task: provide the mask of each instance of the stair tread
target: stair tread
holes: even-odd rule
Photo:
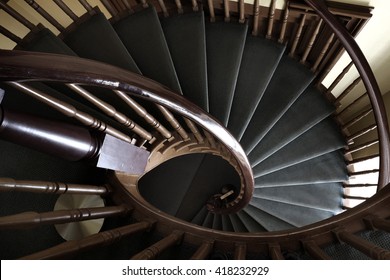
[[[193,179],[196,175],[198,169],[204,158],[204,155],[200,154],[194,154],[192,155],[182,156],[166,162],[151,171],[140,179],[138,186],[141,195],[147,199],[147,201],[159,209],[171,215],[176,215],[187,192]],[[186,220],[190,220],[195,214],[201,206],[200,204],[199,207],[195,209],[193,215],[187,218]],[[175,169],[175,176],[172,177],[171,171]],[[172,186],[175,186],[174,191]]]
[[[342,210],[342,205],[343,187],[341,183],[326,183],[322,184],[317,184],[297,185],[293,187],[287,187],[259,188],[255,189],[253,196],[259,198],[301,206],[330,211],[337,213]]]
[[[277,44],[273,41],[258,37],[248,36],[246,40],[241,63],[237,82],[230,114],[228,122],[228,128],[233,135],[238,139],[240,139],[265,91],[268,84],[280,60],[285,49],[285,45]]]
[[[168,87],[177,93],[181,93],[181,89],[172,60],[157,13],[152,4],[149,7],[126,17],[113,24],[115,30],[131,55],[134,59],[143,75],[156,81]]]
[[[206,52],[205,24],[203,11],[164,18],[161,20],[162,26],[174,65],[180,84],[184,96],[195,104],[207,111],[208,111],[208,98],[207,75]]]
[[[237,212],[237,215],[241,221],[245,226],[247,228],[248,232],[262,232],[266,231],[266,229],[254,219],[244,211],[241,211]]]
[[[191,221],[191,223],[199,225],[202,225],[209,211],[208,211],[206,206],[203,206],[194,217]]]
[[[209,106],[210,113],[222,123],[226,126],[230,112],[239,71],[248,26],[245,24],[239,24],[219,22],[213,23],[206,23],[206,40],[207,60],[208,82]]]
[[[109,22],[102,13],[98,12],[95,14],[90,16],[89,14],[83,15],[91,17],[82,22],[68,34],[65,34],[64,41],[71,49],[81,57],[95,60],[107,63],[126,69],[135,73],[140,73],[139,69],[131,56],[125,47],[115,31]]]
[[[237,186],[241,185],[240,184],[239,178],[234,168],[222,158],[212,155],[206,154],[196,171],[196,173],[186,193],[181,202],[181,205],[177,211],[176,216],[182,219],[187,220],[191,219],[199,208],[203,205],[214,195],[220,193],[223,186],[230,184]],[[198,199],[194,199],[195,196]]]
[[[310,86],[296,101],[283,116],[264,137],[256,147],[251,151],[250,156],[254,162],[259,162],[265,159],[314,126],[330,115],[334,110],[334,106],[328,102],[322,94],[316,89]],[[307,110],[309,105],[311,110]]]
[[[253,197],[250,203],[252,206],[256,207],[297,227],[300,227],[323,220],[331,217],[335,214],[330,211],[321,210],[313,208],[300,206],[295,205],[281,202],[272,201],[260,198]]]
[[[66,44],[47,28],[41,28],[38,32],[33,34],[33,38],[27,43],[17,47],[18,48],[29,51],[41,52],[50,53],[61,54],[66,55],[77,56],[75,52],[70,48]]]
[[[222,230],[223,225],[222,224],[222,216],[219,214],[214,214],[213,224],[212,225],[212,229],[218,230]]]
[[[229,217],[229,215],[225,214],[223,214],[222,217],[222,227],[223,231],[225,231],[234,232],[234,228],[231,221]]]
[[[271,173],[279,170],[314,158],[342,148],[346,146],[345,140],[333,119],[328,118],[316,125],[263,161],[257,164],[255,162],[251,155],[248,157],[253,167],[253,171],[256,177]]]
[[[202,224],[203,228],[204,227],[212,228],[214,219],[214,214],[210,212],[208,212]]]
[[[305,67],[286,55],[284,55],[281,60],[265,92],[252,117],[240,142],[247,154],[251,152],[253,149],[282,116],[309,85],[314,78],[314,74]]]
[[[255,188],[293,185],[316,183],[335,182],[341,182],[347,180],[347,172],[344,158],[341,152],[335,151],[295,165],[291,166],[269,174],[255,178]]]
[[[248,232],[248,230],[243,223],[236,213],[232,213],[234,214],[229,214],[229,218],[233,227],[235,233],[236,232]]]
[[[242,210],[244,211],[255,220],[260,224],[268,231],[272,231],[285,230],[290,229],[296,227],[292,225],[268,213],[263,211],[258,208],[249,204]]]

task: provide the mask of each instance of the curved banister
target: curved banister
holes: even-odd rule
[[[377,125],[378,135],[380,142],[379,141],[380,161],[380,170],[379,174],[378,191],[390,183],[390,136],[386,111],[378,85],[373,72],[366,58],[355,40],[342,24],[335,18],[333,14],[329,12],[328,8],[323,0],[305,0],[306,3],[315,10],[315,11],[332,29],[350,56],[360,75],[365,86],[370,99]]]
[[[166,87],[140,75],[106,64],[76,57],[52,54],[17,51],[0,50],[0,79],[7,81],[50,81],[64,83],[71,83],[84,85],[105,87],[114,90],[120,90],[163,106],[172,111],[196,123],[201,127],[210,133],[224,145],[230,151],[237,162],[242,178],[242,188],[240,192],[240,199],[233,205],[229,207],[229,211],[238,211],[248,204],[252,196],[254,188],[254,180],[251,166],[243,149],[233,136],[219,122],[204,111],[180,95],[176,94]]]

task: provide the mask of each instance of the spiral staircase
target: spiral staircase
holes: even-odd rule
[[[95,8],[90,1],[79,0],[83,13],[78,16],[63,0],[53,3],[72,23],[68,26],[34,1],[24,1],[43,19],[39,24],[33,23],[12,5],[12,1],[0,1],[2,10],[30,31],[22,39],[12,32],[12,26],[1,26],[0,32],[17,46],[13,50],[0,50],[1,143],[0,179],[1,203],[0,234],[2,259],[48,259],[52,258],[93,259],[271,259],[390,258],[389,163],[389,135],[385,111],[376,85],[350,34],[356,35],[370,16],[369,8],[329,3],[330,10],[340,20],[335,20],[322,1],[290,1],[280,10],[272,0],[269,7],[240,2],[220,1],[100,1]],[[96,167],[97,156],[89,151],[99,149],[103,135],[111,135],[149,156],[141,172],[125,172],[115,167],[111,170]],[[47,121],[45,135],[58,130],[70,137],[62,128],[69,124],[78,142],[84,134],[88,139],[88,155],[75,152],[77,145],[63,150],[60,142],[52,150],[30,127]],[[64,224],[104,218],[100,232],[67,241],[59,235],[54,224]],[[77,209],[53,210],[59,197],[79,194],[104,197],[105,207]],[[353,60],[328,89],[321,82],[345,49],[350,53]],[[362,75],[337,98],[331,92],[354,64]],[[358,97],[348,95],[360,80],[365,83],[368,93]],[[357,170],[357,163],[378,159],[376,170]],[[375,182],[353,183],[351,178],[373,173],[377,175]],[[353,190],[375,188],[373,197],[350,195]],[[7,133],[15,120],[24,125],[20,134]],[[348,204],[355,201],[363,202],[354,208]],[[133,164],[136,168],[138,158],[131,154]],[[370,98],[371,106],[360,101]],[[91,145],[96,134],[99,144]]]

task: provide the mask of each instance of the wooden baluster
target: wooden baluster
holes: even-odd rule
[[[169,110],[164,107],[160,105],[156,105],[166,119],[171,125],[178,133],[183,140],[188,140],[189,138],[188,134],[187,133],[174,116]]]
[[[226,22],[230,22],[230,11],[229,0],[223,0],[224,2],[224,21]]]
[[[78,16],[61,0],[54,0],[54,1],[58,7],[59,6],[64,13],[66,13],[75,23],[78,19]]]
[[[354,80],[342,93],[341,95],[337,97],[336,102],[336,103],[340,104],[340,101],[346,97],[357,85],[359,83],[363,80],[362,79],[360,76]]]
[[[289,16],[289,2],[287,2],[286,5],[286,7],[284,11],[283,20],[281,29],[279,37],[278,42],[282,44],[283,42],[284,44],[286,30]]]
[[[119,13],[117,9],[112,5],[112,3],[107,0],[101,0],[102,3],[107,10],[111,15],[113,18],[118,19],[118,15]]]
[[[359,163],[364,161],[373,159],[378,158],[381,156],[378,154],[374,154],[369,156],[358,158],[356,158],[348,162],[349,166],[350,164],[354,164]]]
[[[207,141],[208,139],[209,145],[213,148],[217,148],[217,145],[214,138],[211,133],[208,133],[210,132],[204,130],[204,134],[205,134]]]
[[[322,49],[319,55],[316,60],[311,69],[311,71],[316,72],[318,68],[330,46],[334,39],[335,35],[333,32],[332,35],[331,35]]]
[[[183,9],[182,5],[181,0],[175,0],[176,6],[177,6],[178,14],[183,14]]]
[[[44,18],[57,29],[61,32],[62,32],[66,29],[56,20],[47,12],[43,9],[33,0],[25,0],[26,4],[27,3],[35,10]]]
[[[145,8],[149,7],[149,5],[146,0],[141,0],[141,1],[143,8]]]
[[[132,138],[126,135],[112,127],[88,114],[80,111],[75,108],[75,107],[60,100],[50,96],[25,84],[14,82],[7,82],[12,86],[34,98],[55,109],[61,113],[69,117],[73,118],[77,120],[83,124],[89,127],[97,130],[111,135],[128,143],[132,143]]]
[[[4,35],[6,37],[17,44],[21,44],[22,42],[22,38],[19,37],[14,34],[2,26],[0,26],[0,34]]]
[[[195,123],[190,120],[186,118],[184,118],[184,120],[187,126],[193,134],[195,138],[198,142],[199,143],[203,143],[204,141],[203,137],[198,129],[195,124]]]
[[[343,187],[346,188],[355,188],[370,187],[374,187],[378,185],[376,184],[344,184]]]
[[[127,94],[121,91],[115,91],[116,94],[132,109],[150,125],[158,131],[163,137],[167,139],[171,139],[172,135],[166,128],[151,115],[150,115],[146,109],[139,104]]]
[[[310,52],[319,33],[321,25],[322,25],[323,20],[321,18],[318,23],[311,37],[303,55],[300,61],[303,65],[305,63]]]
[[[118,241],[125,237],[133,235],[139,232],[143,232],[148,230],[151,226],[150,222],[143,221],[138,223],[133,224],[102,232],[89,236],[80,240],[71,240],[45,250],[26,256],[20,259],[30,260],[39,259],[55,259],[64,258],[74,254],[78,253],[94,248],[98,246],[106,246]]]
[[[348,122],[342,125],[342,130],[344,130],[350,127],[360,121],[374,111],[372,110],[374,109],[370,108],[362,112],[357,116]]]
[[[34,30],[36,27],[34,24],[25,18],[15,10],[11,7],[2,1],[0,1],[0,8],[20,23],[26,27],[30,30]]]
[[[259,26],[260,8],[260,0],[255,0],[253,6],[254,4],[254,12],[253,25],[253,29],[252,34],[253,36],[257,36],[259,31]]]
[[[120,13],[126,10],[126,6],[124,5],[123,1],[119,0],[111,0],[114,6],[118,12],[119,13]]]
[[[104,195],[108,194],[111,190],[108,185],[96,186],[90,185],[86,185],[70,184],[58,182],[41,181],[37,181],[17,180],[10,178],[0,178],[0,191],[13,191],[28,192],[37,193],[60,194],[77,194],[100,195]]]
[[[123,4],[125,5],[125,9],[131,13],[134,13],[134,10],[127,0],[122,0]]]
[[[96,97],[89,92],[83,88],[75,84],[68,84],[67,86],[84,98],[93,104],[109,116],[113,118],[121,124],[127,127],[132,131],[141,137],[147,140],[151,143],[155,141],[155,139],[153,135],[140,126],[123,114],[117,111],[114,107],[102,100]]]
[[[379,140],[372,140],[374,141],[369,141],[355,147],[351,148],[350,148],[347,150],[346,150],[345,154],[351,154],[361,150],[365,149],[378,143],[379,143]]]
[[[79,0],[79,3],[89,12],[93,11],[93,9],[91,5],[89,4],[87,0]]]
[[[365,170],[356,172],[352,172],[351,171],[350,176],[354,176],[365,175],[379,172],[379,169],[371,169],[369,170]]]
[[[158,2],[162,10],[164,17],[169,17],[169,14],[166,6],[164,0],[158,0]]]
[[[389,260],[390,258],[390,251],[387,250],[377,246],[370,242],[366,240],[351,233],[347,232],[344,230],[337,230],[339,231],[335,231],[335,233],[339,240],[346,243],[351,246],[360,251],[369,257],[373,259],[384,259]]]
[[[199,11],[199,7],[198,6],[197,0],[192,0],[193,11]]]
[[[247,245],[244,243],[236,243],[235,246],[235,250],[234,259],[237,260],[244,260],[246,259]]]
[[[34,212],[26,212],[18,214],[2,217],[0,217],[0,229],[25,229],[34,227],[39,226],[47,225],[60,224],[83,221],[104,218],[121,215],[128,213],[130,209],[124,205],[118,206],[103,207],[89,208],[85,208],[66,210],[61,210],[49,212],[40,213]]]
[[[338,117],[344,113],[350,110],[355,106],[358,104],[364,99],[368,97],[367,93],[364,93],[364,94],[360,96],[360,97],[356,99],[351,103],[347,106],[341,111],[338,113],[337,114]]]
[[[331,257],[322,250],[315,242],[311,240],[312,241],[307,241],[303,242],[303,245],[306,251],[313,257],[320,260],[331,260]]]
[[[376,217],[371,219],[370,218],[370,223],[372,224],[375,229],[377,229],[385,231],[390,232],[390,221],[385,219],[377,218]]]
[[[352,144],[354,140],[376,129],[377,128],[377,124],[374,124],[367,127],[351,135],[346,138],[347,142],[347,143]]]
[[[271,3],[271,5],[269,9],[268,22],[268,27],[266,37],[267,39],[271,39],[272,37],[272,33],[274,24],[274,20],[276,5],[276,0],[272,0]]]
[[[179,243],[182,239],[184,233],[176,231],[166,237],[141,252],[137,254],[130,259],[135,260],[147,260],[154,259],[162,252],[172,246]]]
[[[332,91],[339,83],[349,71],[354,64],[352,63],[354,62],[350,62],[337,77],[329,87],[327,90],[326,94],[331,94]]]
[[[285,259],[281,251],[279,244],[272,243],[268,245],[269,251],[270,256],[272,260],[283,260]]]
[[[239,0],[239,23],[245,23],[245,1],[243,0]]]
[[[292,58],[294,56],[299,42],[302,34],[303,29],[306,19],[306,14],[303,14],[294,40],[289,54]]]
[[[212,241],[207,241],[202,244],[193,255],[192,254],[191,260],[203,260],[207,258],[212,251],[214,244],[214,242]]]
[[[210,16],[210,20],[211,22],[215,22],[215,13],[213,0],[208,0],[208,4]]]

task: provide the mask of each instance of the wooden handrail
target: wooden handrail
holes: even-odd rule
[[[388,127],[388,122],[386,112],[378,84],[368,62],[363,53],[354,39],[341,23],[330,13],[324,0],[305,0],[306,3],[315,10],[318,15],[328,24],[341,42],[353,61],[360,75],[368,93],[374,112],[375,119],[378,126],[379,145],[380,155],[380,170],[378,186],[378,191],[390,183],[390,135]]]
[[[193,122],[198,126],[211,133],[216,140],[230,151],[237,164],[242,180],[240,195],[229,208],[221,208],[220,212],[234,212],[246,206],[249,202],[252,196],[254,187],[254,180],[251,166],[245,152],[235,138],[228,131],[224,126],[206,112],[183,97],[171,91],[167,88],[151,80],[137,74],[129,72],[120,68],[99,62],[74,57],[52,54],[18,51],[0,50],[0,79],[5,80],[30,80],[53,81],[68,84],[75,84],[104,87],[114,90],[119,90],[127,93],[147,100],[171,111],[179,114],[183,117]]]

